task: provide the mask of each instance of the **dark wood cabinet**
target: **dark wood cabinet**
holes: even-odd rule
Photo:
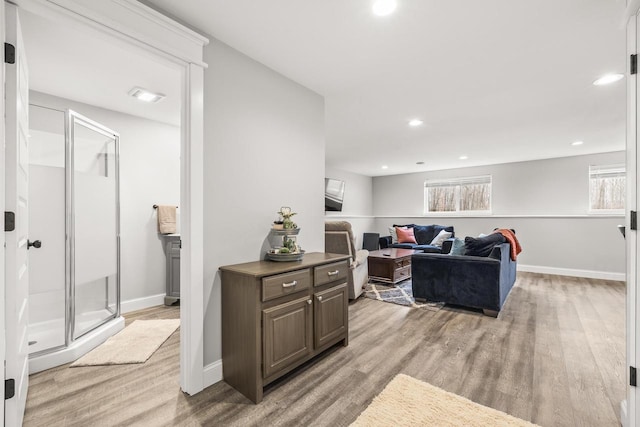
[[[335,338],[345,335],[348,324],[348,310],[348,296],[346,283],[314,294],[314,342],[317,349],[334,342]]]
[[[301,359],[307,358],[313,351],[312,312],[312,301],[306,297],[263,310],[263,357],[264,377],[268,377],[287,367]]]
[[[222,342],[223,376],[225,381],[257,404],[262,400],[263,387],[286,373],[338,343],[348,344],[348,306],[347,275],[349,267],[349,256],[323,253],[307,253],[302,261],[288,262],[261,261],[220,267],[222,280]]]

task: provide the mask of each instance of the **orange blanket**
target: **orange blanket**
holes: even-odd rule
[[[516,237],[514,232],[509,229],[496,229],[493,233],[499,233],[503,235],[507,240],[510,244],[511,250],[511,254],[510,254],[512,261],[516,261],[518,255],[522,250],[520,243]]]

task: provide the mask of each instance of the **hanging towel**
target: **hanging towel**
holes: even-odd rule
[[[159,234],[171,234],[176,233],[176,205],[159,205],[157,209],[158,229]]]

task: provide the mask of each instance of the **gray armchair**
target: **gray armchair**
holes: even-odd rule
[[[368,283],[368,266],[367,259],[370,251],[365,250],[356,250],[355,241],[351,224],[345,221],[330,221],[325,223],[325,252],[330,253],[345,254],[351,256],[350,269],[348,276],[348,285],[349,299],[356,299],[363,291],[364,286]]]

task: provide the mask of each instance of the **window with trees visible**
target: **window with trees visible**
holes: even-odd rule
[[[490,213],[491,209],[491,175],[475,177],[430,180],[425,181],[425,213],[443,212],[460,213]]]
[[[589,208],[591,212],[598,212],[602,213],[607,212],[620,213],[624,212],[625,205],[626,183],[626,174],[625,165],[620,164],[616,165],[611,165],[589,166]]]

